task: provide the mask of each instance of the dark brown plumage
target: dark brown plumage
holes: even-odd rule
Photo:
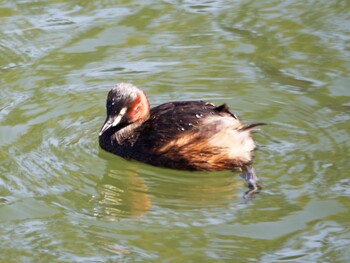
[[[226,104],[218,106],[201,101],[169,102],[150,109],[146,95],[134,85],[126,83],[119,83],[109,93],[107,99],[107,117],[99,135],[99,142],[102,149],[128,159],[133,159],[153,165],[184,170],[214,171],[241,168],[245,168],[250,174],[246,180],[257,181],[252,169],[249,168],[252,161],[252,152],[255,147],[251,134],[252,129],[263,123],[254,124],[246,126],[241,123],[237,116],[230,112]]]

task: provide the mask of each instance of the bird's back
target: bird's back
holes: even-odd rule
[[[149,119],[140,126],[124,145],[125,149],[129,156],[124,156],[155,165],[178,169],[189,170],[221,170],[232,169],[250,163],[252,158],[252,152],[255,148],[250,129],[246,129],[236,116],[230,112],[225,104],[217,107],[209,103],[198,101],[189,101],[185,102],[172,102],[163,104],[153,108],[152,107]]]

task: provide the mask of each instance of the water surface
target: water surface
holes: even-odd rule
[[[350,255],[350,189],[349,169],[350,113],[350,3],[346,1],[238,1],[67,1],[0,1],[0,173],[0,208],[1,262],[297,262],[347,262]],[[202,173],[183,172],[153,167],[114,156],[99,149],[97,135],[105,117],[104,105],[107,92],[116,82],[131,81],[146,91],[152,106],[172,100],[205,100],[218,104],[225,102],[247,123],[268,122],[255,137],[259,147],[255,159],[255,168],[264,185],[264,190],[249,203],[244,203],[242,197],[246,187],[238,172]]]

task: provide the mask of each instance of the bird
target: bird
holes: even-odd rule
[[[203,101],[180,101],[168,102],[152,108],[144,91],[130,83],[118,83],[108,93],[106,103],[106,110],[107,116],[99,132],[99,145],[104,150],[122,157],[126,159],[130,159],[156,166],[181,170],[198,171],[208,171],[239,170],[243,171],[243,177],[249,186],[248,197],[262,188],[252,166],[253,152],[256,147],[251,132],[257,127],[266,123],[259,123],[244,125],[236,115],[230,111],[227,104],[216,106],[211,103]]]

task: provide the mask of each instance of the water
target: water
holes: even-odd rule
[[[0,206],[1,262],[347,262],[350,255],[350,204],[349,153],[350,87],[350,2],[346,1],[223,1],[56,1],[0,1],[0,172]],[[115,82],[129,81],[145,89],[153,106],[172,100],[203,99],[217,104],[225,102],[247,123],[260,122],[270,123],[254,136],[259,146],[255,159],[255,168],[264,185],[264,190],[248,203],[244,203],[242,197],[246,187],[238,172],[202,173],[182,172],[158,168],[116,157],[99,149],[97,135],[105,117],[104,103],[107,92]]]

